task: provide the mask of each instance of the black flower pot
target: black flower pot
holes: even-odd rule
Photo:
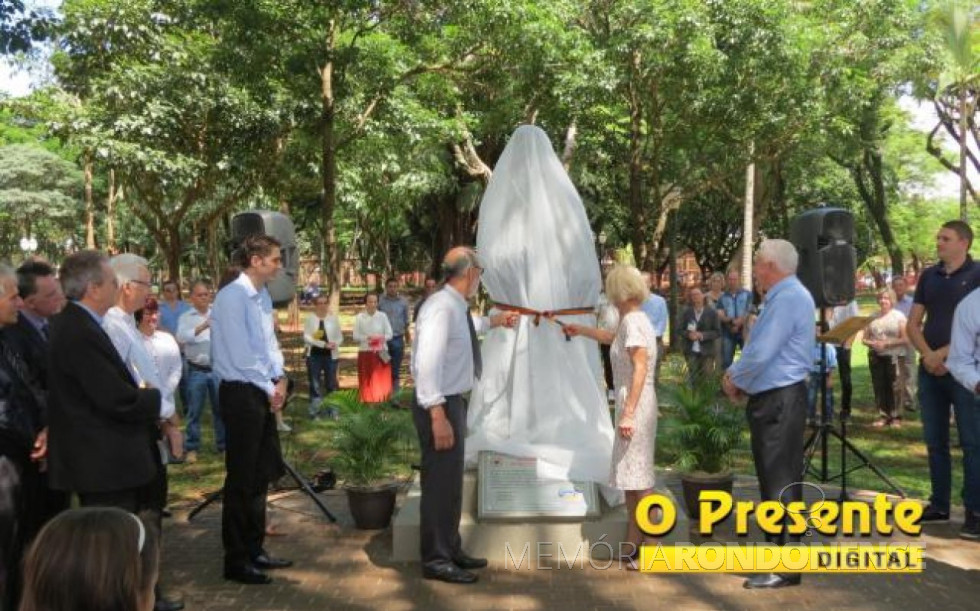
[[[393,484],[385,484],[380,486],[366,487],[350,487],[346,489],[350,510],[357,529],[374,530],[386,528],[390,522],[395,506],[397,487]]]
[[[712,474],[701,472],[696,472],[682,475],[681,482],[688,516],[692,519],[698,519],[700,514],[699,498],[702,491],[709,490],[723,491],[731,494],[734,480],[733,474],[729,472],[724,473]]]

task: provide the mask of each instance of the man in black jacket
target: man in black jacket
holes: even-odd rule
[[[82,505],[116,506],[136,513],[146,505],[147,487],[155,478],[160,458],[155,445],[156,429],[161,407],[160,390],[151,388],[139,388],[101,325],[101,319],[115,301],[118,288],[116,276],[103,255],[94,251],[82,251],[67,258],[61,268],[62,285],[69,302],[51,324],[49,356],[49,464],[51,485],[56,489],[77,492]]]
[[[40,467],[45,448],[43,438],[39,435],[42,425],[42,408],[39,401],[39,390],[33,380],[25,362],[11,346],[4,334],[0,334],[0,608],[14,609],[18,608],[21,574],[20,567],[24,551],[41,526],[39,501],[44,488]],[[16,323],[18,310],[22,303],[17,290],[16,276],[11,268],[0,264],[0,330],[6,330]]]
[[[0,329],[0,336],[23,361],[33,382],[42,417],[38,424],[40,428],[38,446],[46,444],[47,430],[46,425],[47,379],[48,326],[50,318],[62,310],[65,304],[65,298],[59,282],[51,265],[41,260],[31,260],[24,263],[16,270],[17,290],[22,301],[16,323]],[[36,491],[40,496],[33,505],[37,508],[35,515],[37,530],[49,519],[68,507],[68,496],[62,492],[49,490],[46,471],[41,471],[39,486]]]
[[[721,331],[719,318],[716,311],[712,308],[706,306],[704,294],[700,288],[692,287],[689,293],[689,305],[682,314],[681,327],[683,352],[688,366],[689,383],[693,383],[707,374],[713,374],[716,367],[718,352],[717,346]]]

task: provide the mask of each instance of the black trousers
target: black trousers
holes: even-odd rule
[[[745,410],[750,428],[752,453],[760,488],[760,496],[763,501],[781,501],[785,506],[794,501],[802,501],[802,485],[804,462],[804,441],[807,401],[806,382],[802,382],[752,395]],[[781,546],[789,540],[799,542],[799,535],[789,538],[785,531],[777,535],[766,535],[767,541]]]
[[[269,484],[284,473],[275,416],[271,410],[268,396],[263,389],[247,383],[222,381],[219,388],[219,403],[221,415],[226,427],[226,477],[223,490],[222,537],[225,553],[225,568],[231,570],[240,569],[263,552],[265,529],[267,492]]]
[[[422,456],[421,471],[420,543],[423,567],[435,567],[449,563],[461,555],[461,542],[459,528],[461,516],[464,461],[464,442],[466,431],[466,407],[461,395],[446,396],[445,412],[453,430],[455,443],[451,449],[437,452],[434,447],[430,412],[418,405],[417,396],[413,403],[413,415],[420,442]]]
[[[0,609],[16,610],[19,605],[20,594],[22,590],[22,564],[24,553],[44,524],[67,505],[67,496],[63,493],[53,492],[48,489],[46,474],[39,471],[39,464],[30,460],[28,446],[0,433],[0,594]],[[60,498],[61,506],[56,505]]]
[[[835,348],[841,387],[841,409],[842,415],[846,415],[850,414],[851,408],[852,388],[851,369],[851,349],[839,346]]]
[[[600,344],[600,351],[604,377],[607,389],[614,389],[613,371],[611,361],[611,346],[606,344]]]

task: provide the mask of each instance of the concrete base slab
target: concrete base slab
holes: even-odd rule
[[[460,530],[464,550],[471,556],[487,558],[491,563],[520,563],[523,556],[533,563],[561,562],[566,563],[591,559],[606,560],[619,555],[619,544],[625,537],[627,522],[625,505],[609,508],[602,499],[602,512],[600,518],[570,521],[566,519],[538,518],[517,522],[507,521],[477,521],[477,479],[475,471],[467,471],[464,477],[463,506]],[[418,477],[400,504],[392,523],[393,538],[392,561],[418,561],[420,556],[420,486]],[[656,490],[671,499],[679,509],[675,528],[666,536],[659,539],[664,544],[689,541],[688,519],[671,491],[665,488]]]

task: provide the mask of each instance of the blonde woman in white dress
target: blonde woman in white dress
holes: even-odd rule
[[[566,325],[565,330],[571,337],[580,335],[611,345],[616,411],[616,433],[610,471],[610,485],[625,491],[627,511],[630,518],[626,540],[622,549],[632,551],[626,558],[634,560],[645,537],[635,520],[636,508],[642,498],[652,493],[655,481],[654,466],[654,448],[657,420],[657,403],[654,385],[655,364],[658,357],[656,336],[649,319],[640,307],[648,295],[648,289],[638,270],[627,266],[617,266],[608,274],[605,287],[607,298],[619,311],[619,323],[614,331],[577,325]]]

